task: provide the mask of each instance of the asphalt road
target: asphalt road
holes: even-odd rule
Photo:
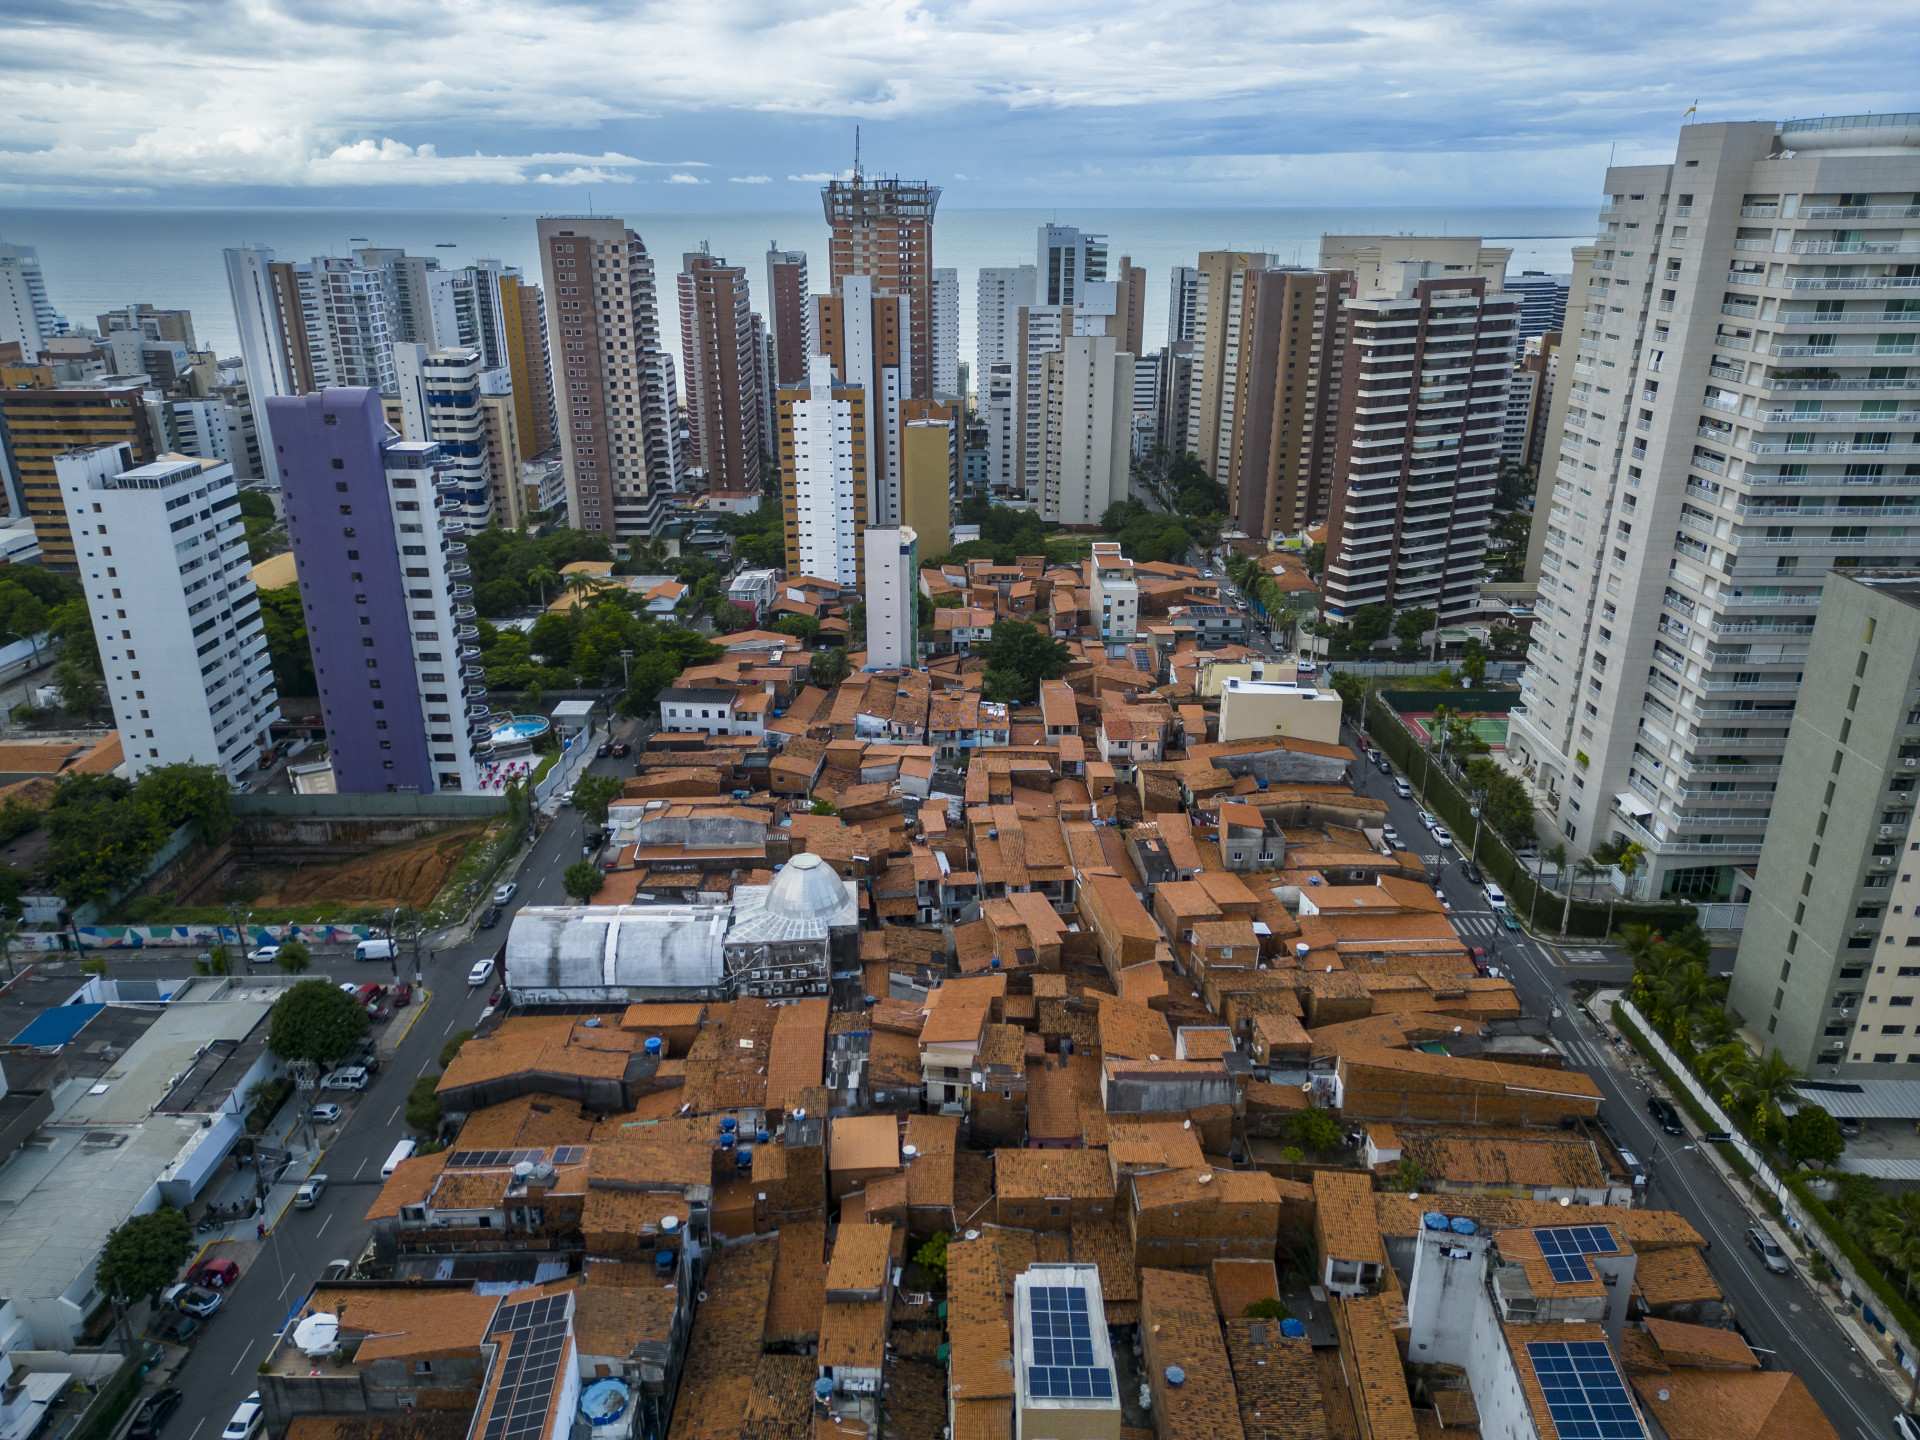
[[[549,824],[512,878],[520,887],[496,928],[475,932],[475,939],[440,951],[424,967],[431,1001],[421,1009],[398,1049],[331,1135],[321,1132],[326,1147],[316,1169],[330,1177],[328,1187],[315,1209],[288,1209],[266,1239],[242,1265],[242,1275],[171,1381],[186,1397],[163,1431],[165,1440],[216,1440],[227,1419],[257,1383],[256,1371],[292,1309],[302,1301],[325,1266],[334,1259],[356,1260],[370,1239],[371,1227],[362,1217],[379,1190],[381,1166],[396,1140],[408,1133],[402,1117],[408,1090],[420,1075],[438,1072],[438,1053],[452,1033],[473,1028],[498,977],[475,989],[465,983],[471,964],[494,954],[505,939],[512,912],[523,905],[568,903],[559,879],[566,866],[579,858],[583,822],[565,808]],[[360,972],[385,981],[389,968],[379,964],[356,965],[349,953],[316,953],[314,970],[344,978]],[[108,957],[109,974],[130,977],[152,975],[155,961]],[[592,761],[593,773],[632,775],[632,760]],[[406,1024],[404,1010],[391,1024]]]
[[[1645,1106],[1650,1091],[1579,1012],[1573,986],[1599,982],[1624,983],[1632,968],[1617,951],[1582,939],[1561,943],[1506,931],[1479,889],[1463,877],[1455,857],[1471,838],[1455,835],[1456,851],[1440,848],[1418,819],[1419,800],[1399,800],[1388,778],[1369,766],[1355,768],[1356,788],[1387,801],[1391,822],[1404,840],[1437,871],[1457,929],[1468,944],[1486,946],[1501,974],[1513,980],[1528,1014],[1550,1018],[1550,1031],[1571,1065],[1592,1077],[1603,1093],[1602,1116],[1622,1144],[1643,1161],[1650,1175],[1646,1206],[1681,1213],[1710,1243],[1706,1259],[1749,1341],[1773,1367],[1798,1374],[1841,1437],[1876,1440],[1893,1435],[1892,1418],[1899,1405],[1873,1373],[1880,1357],[1858,1352],[1828,1312],[1831,1295],[1817,1294],[1801,1276],[1767,1273],[1744,1238],[1755,1217],[1696,1150],[1690,1123],[1687,1137],[1668,1137],[1652,1123]]]

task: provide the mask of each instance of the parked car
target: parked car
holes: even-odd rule
[[[1430,830],[1436,829],[1440,824],[1438,817],[1431,812],[1422,809],[1417,811],[1418,818],[1421,824]]]
[[[1432,833],[1438,845],[1443,848],[1451,848],[1454,844],[1453,838],[1448,830],[1444,827],[1436,824],[1432,829]]]
[[[1459,862],[1462,875],[1470,884],[1479,885],[1483,883],[1483,874],[1473,861],[1466,857],[1461,857]]]
[[[1894,1418],[1895,1432],[1899,1440],[1920,1440],[1920,1420],[1909,1414],[1902,1412],[1896,1414]]]
[[[612,753],[612,746],[610,742],[603,742],[597,747],[596,754],[596,758],[608,758]]]
[[[409,1006],[413,997],[413,986],[411,982],[403,982],[394,987],[390,997],[392,1005],[397,1008]]]
[[[325,1173],[312,1174],[302,1183],[296,1192],[293,1202],[296,1208],[309,1209],[315,1206],[326,1188],[329,1178]]]
[[[489,957],[475,962],[470,969],[468,979],[469,987],[477,987],[485,983],[491,978],[494,968],[494,960]]]
[[[155,1313],[148,1325],[146,1333],[152,1338],[166,1343],[184,1346],[190,1344],[200,1331],[202,1322],[183,1312],[169,1309],[163,1309]]]
[[[276,944],[267,944],[252,950],[247,953],[246,959],[248,964],[267,964],[275,962],[280,950],[280,946]]]
[[[626,741],[615,741],[611,747],[611,755],[616,758],[623,758],[631,755],[631,744]]]
[[[1396,794],[1403,799],[1411,799],[1412,789],[1410,782],[1404,778],[1397,778],[1394,782]]]
[[[246,1400],[238,1407],[222,1432],[221,1440],[254,1440],[265,1431],[266,1417],[258,1390],[250,1393]]]
[[[1487,879],[1482,884],[1482,890],[1489,904],[1496,908],[1504,908],[1508,902],[1503,890],[1497,883]]]
[[[344,1258],[336,1258],[327,1264],[320,1277],[320,1283],[324,1284],[336,1282],[350,1278],[353,1272],[353,1262]]]
[[[1511,932],[1519,933],[1523,926],[1511,909],[1502,907],[1497,912],[1503,926]]]
[[[385,987],[375,982],[369,982],[355,987],[355,996],[362,1004],[371,1005],[380,999],[385,994]]]
[[[497,1007],[504,996],[504,986],[496,986],[490,995],[488,1003],[490,1007]]]
[[[185,1278],[189,1282],[217,1289],[228,1287],[237,1282],[241,1272],[236,1262],[226,1258],[210,1258],[200,1262],[189,1270]]]
[[[1678,1136],[1685,1134],[1685,1129],[1678,1109],[1671,1100],[1656,1095],[1649,1097],[1647,1104],[1648,1111],[1666,1134]]]
[[[478,929],[491,929],[496,925],[501,917],[501,908],[496,905],[489,905],[479,918]]]
[[[1375,768],[1383,775],[1388,775],[1392,774],[1390,762],[1382,755],[1376,753],[1374,759]]]
[[[358,1091],[366,1089],[370,1078],[369,1071],[363,1066],[351,1066],[334,1071],[323,1077],[320,1083],[321,1090],[339,1090]]]
[[[508,882],[498,887],[493,895],[493,905],[503,907],[510,903],[517,893],[518,887],[517,882]]]
[[[376,1025],[384,1023],[392,1017],[392,1008],[383,1002],[367,1006],[370,1022]]]
[[[210,1317],[221,1308],[225,1299],[220,1292],[194,1284],[183,1282],[167,1288],[162,1295],[162,1303],[203,1319]]]
[[[313,1105],[310,1111],[310,1118],[315,1124],[335,1124],[343,1114],[340,1105],[330,1102]]]
[[[133,1420],[127,1434],[127,1440],[155,1440],[161,1429],[183,1401],[183,1394],[178,1388],[167,1386],[144,1398],[136,1408]]]
[[[1785,1252],[1771,1236],[1759,1226],[1752,1226],[1746,1232],[1746,1243],[1759,1254],[1765,1268],[1772,1273],[1783,1274],[1791,1272],[1791,1264]]]
[[[1476,973],[1482,976],[1486,976],[1491,968],[1489,954],[1484,946],[1469,946],[1469,955]]]
[[[1839,1128],[1843,1138],[1850,1139],[1858,1138],[1862,1132],[1861,1122],[1857,1118],[1845,1117],[1839,1120]]]

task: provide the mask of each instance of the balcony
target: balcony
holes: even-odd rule
[[[1861,442],[1835,440],[1806,442],[1792,440],[1753,439],[1748,447],[1754,454],[1829,455],[1873,454],[1920,454],[1920,443],[1907,441]]]
[[[1920,276],[1860,276],[1846,277],[1817,276],[1813,277],[1787,277],[1782,287],[1790,291],[1845,291],[1912,290],[1920,289]]]
[[[1726,276],[1726,283],[1746,287],[1759,287],[1765,285],[1766,280],[1765,271],[1729,271]]]
[[[1756,620],[1740,620],[1715,619],[1710,626],[1714,634],[1747,634],[1789,637],[1799,637],[1810,635],[1814,627],[1811,621],[1782,624],[1764,624]]]
[[[1779,210],[1778,203],[1772,204],[1760,204],[1742,205],[1740,215],[1744,218],[1764,218],[1769,219],[1778,218]]]
[[[1901,240],[1853,241],[1816,240],[1798,240],[1793,245],[1793,254],[1892,254],[1920,253],[1920,242]]]
[[[1920,320],[1920,315],[1875,313],[1866,311],[1826,312],[1814,310],[1791,310],[1781,309],[1774,318],[1777,324],[1797,328],[1860,327],[1877,328],[1890,324],[1911,324]]]
[[[1866,345],[1792,345],[1775,342],[1767,352],[1777,357],[1872,357],[1876,358],[1910,360],[1920,354],[1913,345],[1900,346]]]
[[[1920,218],[1920,206],[1910,205],[1871,205],[1867,206],[1809,206],[1802,211],[1802,218],[1810,220],[1851,219],[1911,219]]]
[[[1700,683],[1700,688],[1709,692],[1768,692],[1791,693],[1800,689],[1800,679],[1796,676],[1780,676],[1763,679],[1720,679],[1710,678]]]
[[[1858,377],[1840,377],[1793,379],[1768,377],[1758,381],[1760,388],[1791,392],[1875,391],[1906,391],[1920,389],[1920,375],[1895,379]],[[1914,352],[1898,352],[1909,355]]]
[[[1757,422],[1773,424],[1817,425],[1864,425],[1893,424],[1905,426],[1920,425],[1920,411],[1904,410],[1889,412],[1828,409],[1810,412],[1777,408],[1770,410],[1761,410],[1753,417]]]

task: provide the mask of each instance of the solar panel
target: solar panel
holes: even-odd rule
[[[501,1308],[490,1329],[494,1332],[523,1330],[564,1321],[567,1312],[568,1296],[557,1294]]]
[[[580,1163],[587,1158],[587,1146],[565,1146],[556,1148],[552,1163],[556,1165],[564,1165]]]
[[[1028,1392],[1034,1398],[1111,1400],[1114,1394],[1111,1372],[1103,1367],[1080,1367],[1034,1366],[1028,1368]]]
[[[1535,1229],[1533,1234],[1554,1279],[1561,1282],[1588,1281],[1594,1277],[1584,1257],[1588,1255],[1618,1253],[1618,1246],[1605,1226],[1572,1226]]]
[[[1560,1440],[1645,1440],[1646,1433],[1640,1423],[1608,1346],[1598,1342],[1531,1342],[1526,1347]]]
[[[564,1319],[511,1326],[510,1353],[503,1367],[501,1384],[488,1420],[483,1440],[537,1440],[544,1433],[553,1390],[567,1347],[568,1327]],[[522,1313],[558,1302],[564,1307],[566,1297],[552,1297],[502,1309],[500,1320],[528,1320]]]
[[[485,1168],[508,1167],[524,1162],[537,1163],[543,1158],[545,1151],[540,1149],[520,1149],[516,1150],[489,1150],[459,1151],[450,1156],[448,1162],[448,1168]]]

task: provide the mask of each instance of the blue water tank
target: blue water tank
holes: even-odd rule
[[[760,1144],[764,1144],[769,1143],[771,1136],[768,1131],[762,1129],[755,1132],[755,1143]]]
[[[657,1058],[661,1056],[663,1049],[662,1040],[658,1037],[648,1037],[645,1042],[645,1052],[648,1057]]]
[[[736,1161],[738,1168],[742,1170],[750,1170],[753,1162],[753,1150],[751,1146],[741,1146],[737,1152]]]
[[[736,1137],[730,1133],[721,1135],[719,1142],[719,1146],[724,1150],[731,1150],[735,1143]]]
[[[1449,1227],[1449,1217],[1440,1212],[1425,1212],[1422,1217],[1423,1228],[1434,1231],[1446,1231]]]
[[[1471,1236],[1477,1233],[1476,1221],[1469,1217],[1462,1216],[1451,1219],[1450,1228],[1453,1233],[1465,1236]]]
[[[738,1120],[730,1116],[721,1118],[720,1127],[723,1134],[730,1134],[736,1131],[738,1127]]]
[[[824,1377],[816,1380],[813,1386],[813,1391],[816,1401],[823,1404],[827,1403],[831,1398],[833,1391],[833,1380]]]
[[[676,1253],[668,1249],[658,1249],[656,1253],[655,1265],[657,1270],[664,1275],[674,1269],[676,1262]]]
[[[1281,1333],[1283,1337],[1296,1339],[1305,1337],[1306,1333],[1304,1325],[1301,1321],[1295,1318],[1288,1318],[1281,1321]]]

